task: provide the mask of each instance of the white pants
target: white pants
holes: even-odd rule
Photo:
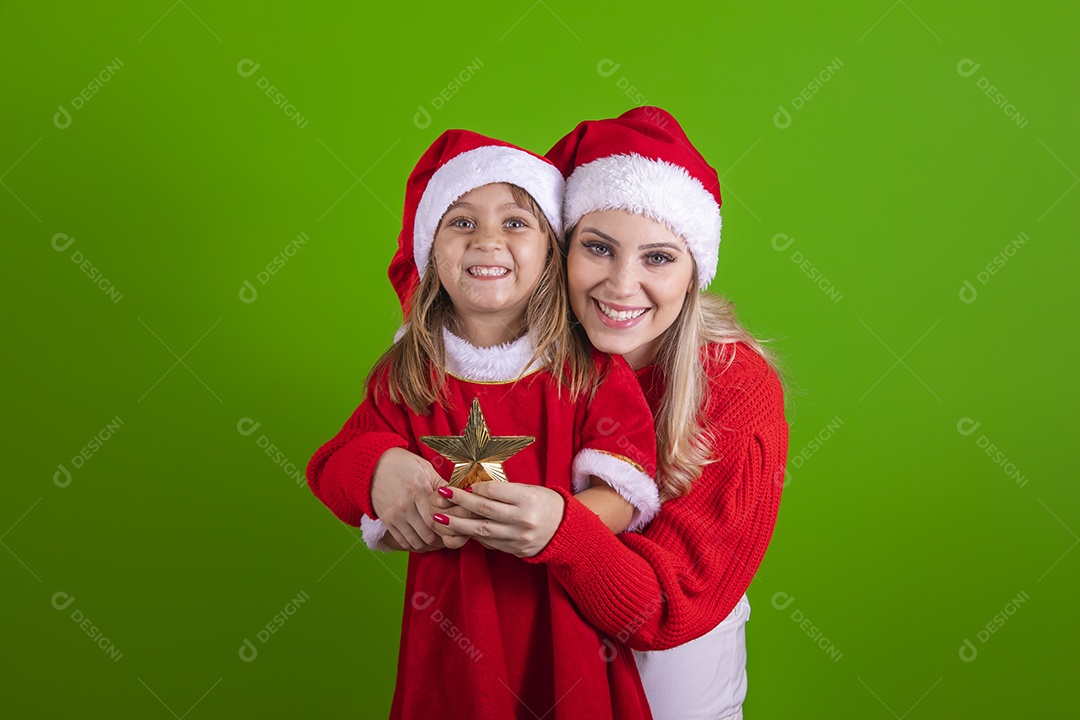
[[[655,720],[742,720],[742,706],[747,690],[745,626],[750,614],[749,600],[744,595],[729,615],[718,626],[701,637],[671,649],[658,651],[634,652],[641,679]]]

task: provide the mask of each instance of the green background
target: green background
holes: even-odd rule
[[[581,119],[615,115],[639,103],[666,107],[722,175],[724,237],[715,289],[731,296],[752,331],[770,339],[788,371],[792,461],[773,543],[750,592],[748,718],[1060,717],[1076,711],[1080,514],[1074,459],[1075,333],[1078,198],[1077,8],[1074,3],[851,2],[839,4],[531,2],[265,5],[164,0],[152,3],[5,3],[0,11],[3,123],[0,135],[0,214],[7,253],[3,268],[7,478],[0,503],[0,575],[4,589],[3,716],[255,717],[385,717],[392,693],[406,558],[374,556],[314,498],[296,472],[356,407],[365,374],[398,325],[398,306],[384,274],[399,228],[404,179],[426,146],[447,127],[473,128],[542,152]],[[72,460],[107,424],[123,424],[77,469]],[[302,232],[308,238],[264,284],[257,278]],[[275,85],[304,120],[299,127],[259,86]],[[74,99],[112,63],[118,68],[80,108]],[[109,639],[116,660],[78,625],[84,616]],[[264,643],[257,634],[288,608],[296,610]],[[984,90],[991,84],[1021,116],[1019,124]],[[91,265],[122,297],[113,300],[88,275]],[[239,299],[246,281],[259,292],[253,303]],[[249,436],[237,431],[244,417],[260,424]],[[239,657],[246,639],[258,652],[253,662]],[[53,120],[62,105],[72,118],[64,129]],[[237,71],[244,59],[260,65],[250,76]],[[978,278],[1008,247],[1007,262]]]

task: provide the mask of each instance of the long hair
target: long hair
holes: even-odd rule
[[[422,279],[412,298],[403,334],[377,361],[368,378],[368,383],[378,391],[385,386],[391,402],[406,404],[416,414],[427,415],[434,403],[445,403],[446,365],[442,329],[461,335],[460,322],[451,299],[438,278],[439,256],[433,251]],[[561,389],[567,387],[572,398],[595,387],[597,377],[587,347],[569,328],[570,310],[559,240],[539,205],[527,191],[513,184],[508,184],[515,201],[534,215],[547,239],[547,252],[543,269],[515,331],[515,337],[529,333],[535,352],[527,367],[537,361],[552,372]],[[372,382],[384,378],[385,382]]]
[[[685,495],[707,465],[717,460],[712,451],[715,439],[711,428],[703,426],[702,419],[708,400],[709,377],[705,368],[706,359],[726,368],[734,361],[737,350],[736,343],[743,343],[764,358],[772,366],[776,366],[772,354],[737,320],[733,303],[722,296],[694,289],[687,294],[680,312],[673,324],[662,335],[656,361],[657,368],[664,380],[664,394],[654,418],[657,436],[657,476],[662,501]],[[720,347],[710,347],[713,357],[703,357],[703,348],[716,344]],[[697,277],[696,263],[692,277]]]

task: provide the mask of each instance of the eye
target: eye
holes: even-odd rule
[[[509,227],[517,229],[529,227],[527,221],[522,218],[514,217],[506,220],[505,224]]]
[[[447,224],[448,227],[454,227],[462,229],[471,229],[475,226],[472,220],[465,217],[457,217],[450,220]]]
[[[666,253],[658,252],[652,253],[645,256],[646,262],[651,265],[657,266],[667,264],[675,261],[674,257]]]
[[[581,242],[582,247],[586,248],[592,254],[602,257],[606,257],[612,254],[610,247],[604,243],[593,240],[585,240]]]

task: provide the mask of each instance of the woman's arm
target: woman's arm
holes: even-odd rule
[[[783,474],[782,447],[786,449],[786,424],[743,439],[743,462],[709,466],[687,496],[667,502],[658,516],[642,534],[610,535],[589,511],[568,498],[562,524],[543,551],[528,561],[545,563],[593,624],[635,649],[658,650],[678,646],[710,631],[729,614],[751,583],[770,540],[777,513]]]
[[[484,538],[504,550],[547,564],[591,623],[635,649],[654,650],[677,646],[707,633],[729,614],[749,585],[770,541],[779,505],[788,438],[780,381],[760,357],[746,349],[714,384],[709,421],[717,436],[716,462],[708,466],[687,495],[667,502],[651,525],[641,533],[612,534],[595,515],[567,493],[553,500],[554,490],[522,486],[509,494],[506,488],[476,486],[474,497],[461,499],[464,506],[487,520],[451,520],[450,531]]]
[[[464,544],[465,538],[444,538],[433,531],[431,497],[436,489],[447,484],[424,459],[404,449],[409,445],[403,436],[407,431],[405,413],[391,403],[375,404],[370,387],[368,396],[336,435],[315,453],[307,467],[307,479],[312,492],[343,522],[364,528],[364,540],[373,549],[403,549],[425,551]]]
[[[366,398],[345,423],[341,430],[314,453],[307,466],[306,476],[310,489],[341,521],[353,526],[360,526],[362,516],[379,517],[371,504],[371,477],[382,455],[391,448],[403,448],[408,444],[376,411],[370,398]]]

